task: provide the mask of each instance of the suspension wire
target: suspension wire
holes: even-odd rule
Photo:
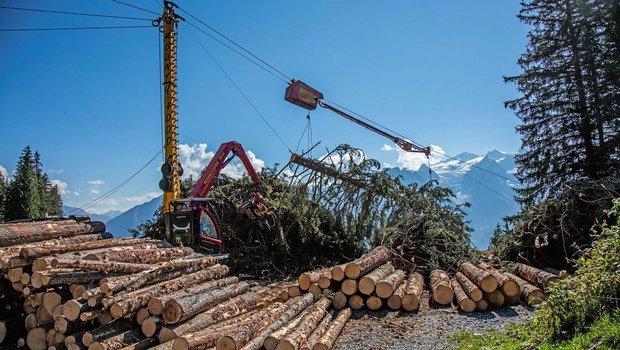
[[[308,128],[308,122],[307,122],[304,129],[303,129],[302,133],[299,138],[295,149],[295,153],[297,153],[299,149],[300,144],[304,136],[305,135]]]
[[[37,12],[55,14],[59,14],[79,16],[97,17],[106,18],[118,19],[135,20],[152,21],[152,18],[148,18],[132,17],[113,15],[99,14],[89,13],[73,12],[52,10],[29,8],[16,7],[8,6],[0,6],[0,9],[16,10],[23,11]]]
[[[163,151],[163,149],[159,149],[157,153],[151,158],[140,168],[135,172],[119,184],[109,191],[94,199],[78,207],[73,209],[64,215],[68,215],[79,210],[85,210],[93,207],[109,197],[116,192],[122,188],[134,178],[155,160]]]
[[[245,55],[213,35],[204,30],[191,22],[186,20],[184,23],[186,23],[193,27],[197,30],[201,32],[239,55],[271,75],[287,84],[290,83],[289,82],[276,74],[272,71],[261,65],[246,55]]]
[[[44,28],[0,28],[0,32],[21,32],[44,31],[61,31],[84,30],[94,30],[117,29],[127,29],[150,28],[154,27],[151,25],[146,25],[144,26],[107,26],[85,27],[66,27]]]
[[[136,9],[153,14],[159,16],[162,14],[158,13],[157,13],[153,11],[137,6],[121,1],[117,0],[110,0],[116,3],[130,7]]]
[[[281,71],[242,46],[214,28],[182,8],[179,6],[179,10],[186,14],[220,36],[222,37],[234,45],[262,63],[288,80],[287,82],[293,80],[293,79],[285,74]]]
[[[224,69],[210,52],[196,36],[191,30],[190,33],[200,46],[232,84],[245,100],[252,108],[256,113],[285,147],[290,153],[293,153],[288,145],[280,135],[258,109],[255,105],[248,97],[239,86],[232,78]]]
[[[308,146],[307,146],[309,150],[310,156],[312,159],[312,149],[309,147],[312,145],[313,141],[313,135],[311,119],[310,112],[309,110],[307,115],[308,125],[308,130],[309,128],[308,137]]]

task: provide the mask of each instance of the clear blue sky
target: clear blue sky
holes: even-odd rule
[[[229,36],[291,77],[306,81],[324,93],[326,97],[395,129],[423,145],[438,145],[451,155],[466,151],[481,154],[495,148],[510,152],[517,151],[521,143],[514,130],[518,120],[502,103],[518,95],[514,87],[503,83],[502,76],[520,72],[515,62],[525,46],[527,27],[517,21],[518,2],[493,0],[465,1],[321,1],[305,2],[283,1],[177,1],[180,6]],[[0,134],[0,165],[12,172],[22,147],[28,144],[42,153],[44,165],[51,177],[69,185],[65,204],[80,205],[117,185],[149,159],[161,146],[159,90],[158,33],[155,28],[123,30],[48,32],[0,32],[2,85],[0,101],[3,110]],[[283,101],[284,84],[183,22],[179,34],[179,97],[180,141],[187,144],[207,143],[209,151],[228,140],[237,140],[268,164],[287,162],[289,153],[210,60],[191,34],[195,33],[293,149],[305,125],[305,111]],[[321,149],[343,143],[363,148],[369,156],[396,165],[397,153],[380,151],[388,141],[326,111],[312,112],[314,141],[322,140]],[[143,22],[0,10],[0,28],[26,28],[110,25],[137,25]],[[109,1],[0,1],[0,5],[142,17],[155,16]],[[115,195],[107,207],[125,209],[158,191],[159,174],[155,163]],[[156,0],[125,0],[159,13]]]

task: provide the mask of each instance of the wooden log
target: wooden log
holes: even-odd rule
[[[332,279],[331,278],[331,272],[329,272],[329,273],[323,276],[319,277],[319,281],[317,283],[321,289],[326,289],[330,288]]]
[[[476,310],[479,311],[484,311],[488,309],[488,303],[484,298],[476,302]]]
[[[485,293],[485,298],[491,307],[499,307],[503,306],[505,302],[505,298],[501,290],[498,289],[490,293]]]
[[[97,319],[101,316],[107,313],[104,309],[94,309],[92,310],[88,310],[80,313],[79,318],[82,322],[85,322]]]
[[[359,294],[355,294],[350,296],[348,302],[349,306],[353,309],[358,310],[363,308],[365,304],[364,298]]]
[[[520,295],[518,294],[515,296],[505,296],[505,303],[512,306],[520,304]]]
[[[317,283],[312,283],[308,289],[308,292],[312,294],[315,298],[321,295],[322,293],[321,289],[318,285]]]
[[[389,249],[383,246],[378,246],[370,252],[357,259],[352,262],[348,263],[345,267],[345,275],[350,279],[356,279],[378,266],[384,263],[389,259],[390,255]]]
[[[547,289],[550,284],[558,282],[560,279],[558,276],[543,270],[541,270],[531,266],[523,264],[517,264],[516,269],[516,273],[521,277],[529,282],[540,287],[544,290]]]
[[[86,332],[83,334],[81,340],[84,345],[90,347],[90,345],[94,343],[114,336],[122,333],[133,328],[131,321],[125,319],[121,319],[115,321]]]
[[[333,312],[328,312],[310,335],[310,336],[302,341],[299,347],[300,350],[312,350],[313,346],[317,343],[320,338],[325,332],[329,326],[333,318]]]
[[[78,321],[79,322],[71,322],[67,320],[65,316],[60,316],[55,318],[54,323],[54,329],[59,332],[63,334],[69,333],[73,333],[79,331],[84,325]]]
[[[375,295],[372,295],[367,298],[365,303],[367,308],[373,311],[379,310],[383,305],[383,303],[382,299]]]
[[[347,264],[346,263],[344,264],[338,265],[331,268],[330,272],[331,276],[331,279],[337,282],[341,281],[345,278],[345,274],[344,270]]]
[[[150,317],[152,316],[148,309],[146,308],[142,308],[138,310],[136,314],[136,322],[138,325],[142,325],[144,321],[145,320]]]
[[[43,306],[50,315],[51,315],[54,309],[55,308],[62,303],[62,299],[61,295],[55,292],[46,292],[42,297],[42,308]]]
[[[297,305],[292,305],[273,323],[241,348],[243,350],[257,350],[262,349],[267,337],[279,329],[283,327],[311,305],[313,300],[310,294],[305,294],[304,297],[295,302]]]
[[[152,247],[154,248],[162,245],[161,241],[149,239],[117,238],[110,238],[112,239],[107,239],[92,241],[72,243],[67,243],[60,246],[43,246],[25,247],[20,250],[19,256],[24,259],[31,261],[41,257],[76,252],[87,251],[105,248],[113,248],[147,244],[147,247]]]
[[[150,314],[157,316],[161,315],[164,305],[170,300],[174,300],[209,291],[226,286],[237,283],[239,279],[236,277],[229,277],[207,282],[199,285],[180,290],[170,294],[157,296],[150,298],[147,304],[147,308]]]
[[[24,325],[26,330],[30,330],[38,326],[39,324],[38,318],[37,318],[36,314],[29,314],[25,317],[24,321]]]
[[[25,285],[29,284],[30,282],[30,274],[25,272],[20,276],[20,278],[19,282]]]
[[[341,290],[344,294],[345,294],[350,296],[358,292],[357,280],[353,279],[347,279],[342,283]]]
[[[300,289],[304,291],[308,290],[311,284],[317,283],[321,277],[326,277],[331,278],[331,271],[330,273],[331,268],[322,268],[324,269],[313,270],[315,271],[306,272],[302,273],[297,279]],[[326,288],[328,287],[323,287]]]
[[[125,347],[138,342],[142,339],[141,332],[137,329],[130,329],[126,331],[108,338],[93,342],[88,348],[88,350],[119,350]]]
[[[324,317],[331,302],[329,299],[323,297],[316,303],[312,306],[312,310],[306,314],[303,320],[299,323],[297,327],[283,337],[276,347],[276,350],[298,350],[301,342],[309,336]],[[221,350],[228,349],[236,349],[236,347],[227,347],[229,348],[222,347]]]
[[[387,303],[388,307],[393,310],[398,310],[401,308],[402,304],[402,298],[404,297],[407,284],[407,280],[403,280],[396,289],[392,295],[388,298]]]
[[[146,319],[142,322],[141,327],[142,334],[143,334],[147,337],[152,337],[159,333],[162,327],[162,322],[160,318],[155,316]]]
[[[460,309],[464,312],[473,312],[476,308],[476,302],[469,298],[468,296],[455,278],[451,280],[451,285],[458,305]]]
[[[344,308],[347,304],[348,300],[346,294],[340,291],[339,291],[334,294],[334,298],[332,302],[334,309],[339,310]]]
[[[465,262],[467,263],[463,263],[459,266],[459,270],[468,278],[477,285],[485,292],[491,292],[498,288],[498,283],[494,276],[489,273],[477,267],[470,263]]]
[[[312,311],[312,308],[307,307],[313,303],[311,302],[298,312],[295,318],[284,324],[280,327],[274,330],[264,338],[263,347],[267,350],[274,350],[277,346],[280,341],[290,332],[298,326],[303,320],[308,313]],[[312,300],[313,298],[310,293],[304,295],[305,298],[309,294]]]
[[[389,298],[394,292],[394,291],[398,286],[406,277],[406,273],[401,270],[397,270],[392,273],[381,280],[376,286],[376,293],[378,297],[385,298]]]
[[[75,236],[86,234],[105,232],[105,225],[101,222],[78,222],[74,220],[62,220],[58,221],[51,220],[47,221],[40,221],[17,223],[10,223],[0,224],[0,247],[5,247],[22,244],[59,238]]]
[[[454,297],[454,293],[451,286],[451,282],[449,277],[447,273],[441,270],[433,270],[430,275],[430,288],[433,300],[437,303],[441,305],[447,305],[451,303]]]
[[[479,266],[482,270],[483,269],[488,272],[495,277],[498,283],[500,289],[505,296],[509,296],[511,297],[518,296],[520,291],[519,286],[516,282],[496,269],[489,265],[485,263],[480,263]]]
[[[63,313],[66,318],[70,321],[74,321],[79,319],[81,313],[86,311],[90,309],[87,303],[79,301],[76,299],[71,299],[63,304]]]
[[[388,262],[376,268],[372,271],[364,276],[360,279],[358,288],[360,293],[366,295],[371,295],[375,290],[375,286],[383,279],[389,275],[394,272],[394,268],[392,264]],[[350,294],[354,294],[354,292]]]
[[[172,259],[180,258],[194,253],[193,249],[189,247],[175,247],[171,248],[141,249],[110,252],[102,252],[90,254],[84,257],[85,260],[112,261],[132,263],[152,264],[171,260]]]
[[[158,335],[158,339],[160,343],[165,343],[173,340],[179,336],[186,335],[211,326],[234,318],[270,304],[272,296],[255,292],[249,292],[231,299],[208,310],[199,314],[183,323],[176,325],[169,325],[163,328]],[[308,303],[312,303],[313,298],[311,294],[306,294],[302,297],[295,297],[288,300],[287,303],[294,303],[301,299]]]
[[[83,335],[86,331],[81,330],[65,337],[65,345],[69,346],[70,345],[78,343],[78,342],[81,343],[81,340]]]
[[[188,295],[177,299],[172,299],[167,302],[162,311],[162,316],[167,324],[174,324],[186,320],[195,315],[203,311],[224,301],[248,291],[250,287],[248,283],[244,282],[239,282],[241,283],[226,286],[219,289],[207,292]]]
[[[289,286],[287,290],[289,297],[296,297],[300,295],[301,295],[301,289],[298,287],[300,286]]]
[[[521,297],[527,304],[531,306],[541,304],[545,299],[544,293],[540,289],[513,274],[509,273],[504,273],[511,278],[519,284]]]
[[[43,327],[37,327],[28,331],[26,338],[26,344],[30,350],[44,350],[48,348],[47,339],[47,329]]]
[[[483,297],[483,292],[469,279],[461,272],[456,272],[455,277],[459,284],[463,289],[469,297],[469,298],[475,302],[480,301]]]
[[[409,275],[406,286],[404,295],[401,300],[402,307],[404,310],[409,312],[418,310],[419,308],[422,293],[424,289],[424,280],[421,274],[417,272],[414,272]]]
[[[56,306],[53,311],[52,314],[52,318],[55,319],[60,316],[65,314],[64,313],[63,304],[59,304],[61,305]]]
[[[82,294],[87,290],[86,286],[82,284],[71,284],[69,287],[69,289],[72,295],[73,299],[77,299],[81,298]]]
[[[145,271],[150,269],[152,265],[146,264],[139,264],[109,261],[80,260],[58,259],[53,259],[52,264],[52,268],[74,268],[84,270],[107,272],[116,272],[128,274]]]
[[[15,267],[17,268],[12,268],[8,270],[8,272],[7,276],[10,282],[15,283],[20,282],[20,279],[23,272],[23,268],[21,267]]]
[[[351,309],[348,308],[341,311],[330,325],[329,327],[313,347],[313,350],[330,350],[333,346],[340,334],[342,330],[351,316]]]
[[[166,281],[126,294],[111,298],[106,303],[107,298],[103,300],[103,305],[110,305],[110,312],[114,318],[118,318],[135,311],[145,306],[150,298],[169,293],[210,280],[222,278],[228,274],[229,268],[223,265],[216,265],[205,270],[182,276],[172,280]]]
[[[41,288],[47,286],[54,286],[75,283],[91,283],[97,281],[107,275],[103,272],[99,271],[75,271],[64,269],[53,269],[46,271],[41,271],[33,272],[31,279],[31,282],[34,288]]]
[[[53,318],[51,314],[47,310],[47,308],[41,306],[37,308],[36,316],[40,326],[41,325],[48,324],[53,322]]]

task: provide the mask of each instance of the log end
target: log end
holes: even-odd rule
[[[520,291],[520,289],[518,283],[512,280],[508,280],[503,283],[501,289],[505,296],[510,297],[518,296]]]
[[[110,313],[113,318],[119,318],[123,317],[124,313],[123,307],[119,304],[117,303],[115,303],[111,305],[110,309]]]
[[[340,292],[335,293],[334,296],[333,305],[334,309],[339,310],[344,308],[347,304],[347,296],[343,293],[339,291]]]
[[[341,281],[344,279],[345,275],[344,271],[341,266],[336,266],[331,269],[331,276],[334,281]]]
[[[219,339],[216,344],[216,349],[219,350],[236,350],[238,349],[237,345],[235,341],[232,337],[228,336],[224,336]]]
[[[437,303],[441,305],[447,305],[451,303],[454,297],[454,296],[453,292],[451,288],[445,285],[439,285],[434,289],[432,294],[433,300]]]
[[[399,296],[394,294],[388,298],[387,303],[388,307],[393,310],[398,310],[401,308],[402,304],[402,298]]]
[[[346,279],[342,284],[341,289],[343,293],[350,296],[351,295],[355,294],[357,291],[357,281],[354,279]]]
[[[320,288],[325,289],[329,288],[331,285],[331,280],[329,277],[325,276],[321,276],[318,281],[318,284]]]
[[[361,273],[361,269],[357,263],[353,262],[346,265],[345,268],[344,272],[347,278],[352,279],[356,279],[360,277]]]
[[[361,309],[364,305],[364,300],[362,297],[362,296],[355,294],[357,295],[351,295],[349,298],[349,306],[353,309],[357,310]]]
[[[142,333],[147,337],[152,337],[157,333],[158,323],[159,319],[150,317],[142,321],[141,329]]]
[[[43,350],[47,349],[46,332],[45,328],[38,327],[30,330],[27,334],[26,339],[26,343],[28,347],[32,350]]]
[[[290,298],[296,297],[300,295],[301,295],[301,290],[299,286],[292,286],[288,288],[288,293]]]
[[[164,319],[167,324],[175,324],[179,322],[183,313],[182,306],[174,300],[169,300],[165,305],[162,311],[162,315]]]
[[[469,296],[475,302],[477,302],[484,298],[483,297],[483,292],[479,289],[476,289],[472,290]]]
[[[488,273],[480,282],[480,288],[484,291],[488,293],[490,293],[496,290],[498,286],[498,283],[495,277],[489,274]]]
[[[382,298],[389,298],[393,293],[394,292],[393,287],[390,283],[384,282],[379,282],[376,287],[376,295]]]
[[[359,282],[358,286],[360,293],[367,295],[371,295],[374,292],[375,288],[375,284],[373,280],[371,278],[367,277],[362,277]]]
[[[366,301],[366,305],[370,310],[374,311],[378,310],[382,307],[383,303],[382,299],[377,296],[369,296]]]
[[[66,302],[63,306],[63,313],[66,318],[70,321],[74,321],[78,319],[80,314],[81,305],[77,300],[73,299]]]
[[[468,298],[469,299],[465,299],[460,302],[459,307],[463,312],[472,312],[476,310],[477,303],[472,300]]]
[[[99,342],[95,342],[88,346],[88,350],[105,350],[105,348],[103,344]]]
[[[321,295],[321,288],[317,285],[319,284],[311,284],[309,288],[308,287],[308,292],[312,294],[315,298]]]
[[[310,278],[307,273],[302,273],[298,278],[298,284],[301,290],[305,291],[306,289],[307,291],[311,284],[312,283]]]
[[[181,337],[180,338],[176,338],[173,342],[172,346],[172,350],[189,350],[189,343],[185,338]]]
[[[163,326],[158,335],[158,339],[160,344],[163,344],[171,341],[176,339],[177,338],[177,334],[172,330],[171,329]]]
[[[488,302],[484,299],[482,299],[476,302],[476,310],[479,311],[486,311],[488,308]]]
[[[151,314],[148,309],[144,308],[140,308],[136,314],[136,321],[138,325],[142,325],[144,321],[145,320],[151,316]]]
[[[162,302],[159,298],[150,298],[147,304],[147,308],[149,313],[153,315],[161,315],[164,306]]]
[[[287,339],[283,339],[283,340],[279,342],[275,349],[276,350],[296,350],[296,348],[294,344],[290,341]],[[235,348],[227,348],[227,350],[230,349],[237,349]],[[223,347],[222,349],[218,348],[216,349],[219,350],[223,350]]]
[[[420,303],[418,299],[415,295],[411,294],[410,294],[403,296],[401,303],[402,303],[402,308],[406,311],[410,312],[415,311],[419,309]]]

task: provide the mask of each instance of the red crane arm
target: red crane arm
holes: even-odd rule
[[[262,182],[254,169],[243,148],[242,145],[235,141],[231,141],[222,144],[208,165],[203,171],[200,178],[193,188],[189,195],[189,198],[205,198],[213,187],[223,168],[236,156],[240,158],[250,177],[255,184],[258,185]],[[234,153],[231,157],[227,158],[229,153]]]

